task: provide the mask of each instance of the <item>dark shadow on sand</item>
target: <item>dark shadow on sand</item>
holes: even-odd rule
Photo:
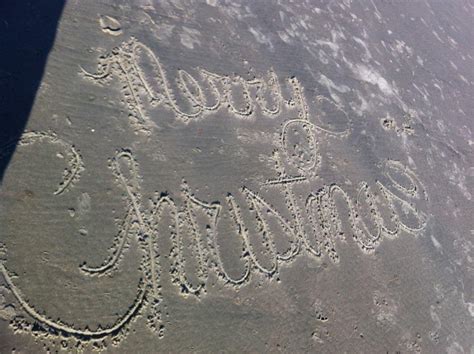
[[[25,128],[40,84],[42,79],[48,55],[54,42],[57,28],[64,6],[65,0],[1,0],[0,5],[0,185],[19,139]]]

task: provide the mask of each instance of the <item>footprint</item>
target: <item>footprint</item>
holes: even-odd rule
[[[91,208],[91,198],[89,194],[84,192],[77,199],[77,208],[75,212],[73,208],[73,212],[69,211],[71,215],[76,215],[76,213],[79,218],[83,217],[90,212]]]
[[[103,32],[114,36],[118,36],[122,34],[121,25],[119,21],[114,18],[110,16],[100,16],[99,21],[101,28]]]

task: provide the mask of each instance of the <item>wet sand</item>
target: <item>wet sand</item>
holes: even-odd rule
[[[8,160],[0,189],[0,352],[82,351],[139,352],[382,352],[470,353],[473,349],[473,167],[473,2],[455,1],[449,4],[432,1],[299,2],[288,4],[210,1],[134,2],[66,1],[23,134],[1,143],[0,158]]]

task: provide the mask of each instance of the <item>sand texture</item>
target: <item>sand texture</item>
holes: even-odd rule
[[[474,3],[468,0],[438,1],[369,0],[365,1],[242,1],[68,0],[55,16],[40,17],[42,1],[25,10],[22,20],[0,14],[0,42],[11,67],[0,67],[0,118],[0,159],[4,160],[0,188],[0,352],[199,352],[472,353],[474,349],[474,98]],[[46,24],[54,26],[46,41],[46,33]],[[15,41],[15,30],[27,33]],[[41,51],[27,50],[40,42]]]

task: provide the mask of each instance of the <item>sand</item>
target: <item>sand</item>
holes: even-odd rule
[[[0,108],[5,120],[0,152],[3,165],[0,198],[0,352],[84,351],[139,352],[382,352],[468,353],[474,351],[473,200],[473,35],[471,2],[399,1],[286,2],[168,1],[70,1],[46,23],[56,26],[54,35],[44,40],[35,79],[18,64],[18,73],[0,76],[4,92],[31,77],[31,96],[22,95]],[[22,54],[20,44],[7,52],[11,59]],[[5,24],[0,31],[13,38],[16,29]],[[15,127],[9,123],[21,108]],[[41,12],[41,2],[36,8],[24,10]]]

